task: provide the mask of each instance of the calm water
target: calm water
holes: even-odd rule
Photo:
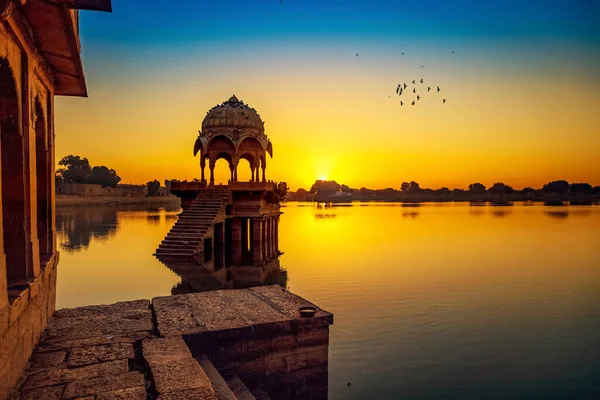
[[[563,208],[542,206],[472,207],[467,204],[437,204],[409,207],[393,204],[356,205],[351,207],[318,208],[312,205],[290,204],[285,207],[280,226],[280,249],[285,252],[275,269],[273,281],[284,282],[293,291],[336,315],[330,338],[329,381],[331,399],[463,399],[600,399],[600,206]],[[146,298],[185,291],[189,284],[151,256],[176,219],[178,210],[123,210],[116,208],[57,209],[58,236],[61,249],[57,302],[59,308]],[[214,276],[215,284],[230,278]]]

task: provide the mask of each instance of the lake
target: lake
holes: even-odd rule
[[[269,278],[334,314],[329,351],[329,391],[331,399],[588,399],[600,399],[600,206],[550,207],[541,205],[471,206],[467,203],[440,203],[409,207],[393,203],[355,203],[351,206],[322,207],[311,203],[288,203],[282,210],[279,245],[283,253]],[[57,309],[168,295],[194,289],[195,279],[183,279],[151,255],[176,220],[179,209],[144,209],[108,207],[57,208],[57,236],[61,253],[58,272]],[[216,287],[230,279],[223,274],[210,283]]]

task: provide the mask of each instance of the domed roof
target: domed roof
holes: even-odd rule
[[[211,130],[216,130],[221,131],[225,128],[238,129],[248,131],[252,131],[252,133],[264,135],[264,126],[263,122],[255,109],[250,107],[239,100],[234,94],[230,99],[210,109],[207,114],[202,123],[202,133],[209,134]]]

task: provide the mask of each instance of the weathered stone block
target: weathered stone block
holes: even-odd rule
[[[136,388],[121,389],[109,392],[100,393],[96,396],[96,400],[146,400],[147,396],[146,391],[144,387],[134,387]]]
[[[72,399],[97,394],[103,392],[110,392],[125,389],[134,389],[141,388],[146,396],[144,376],[138,372],[129,372],[121,375],[111,376],[104,376],[81,380],[77,380],[67,384],[63,395],[63,399]]]
[[[29,289],[26,289],[22,291],[9,291],[9,301],[11,302],[10,311],[9,324],[13,324],[17,319],[26,308],[28,304],[29,300]]]
[[[60,400],[65,386],[52,386],[39,388],[28,390],[23,391],[21,396],[21,400]]]
[[[5,335],[8,330],[9,326],[10,312],[10,307],[11,306],[7,305],[1,308],[0,309],[0,338],[1,338]]]
[[[161,336],[179,335],[182,333],[198,327],[199,325],[193,315],[192,309],[187,296],[183,295],[177,296],[160,297],[152,299],[152,302],[156,315],[158,330]]]
[[[203,388],[197,388],[195,389],[185,390],[181,390],[175,391],[161,395],[156,400],[213,400],[217,398],[214,391]]]
[[[55,368],[60,366],[64,363],[67,352],[63,351],[57,351],[44,353],[37,352],[31,357],[30,362],[30,368],[34,370]]]
[[[39,280],[38,279],[31,281],[29,284],[29,295],[30,301],[35,298],[38,294],[39,290]]]
[[[183,340],[180,336],[174,336],[166,338],[144,340],[142,344],[144,358],[151,364],[164,362],[168,362],[173,360],[189,358],[191,357],[191,353]]]
[[[192,389],[206,390],[207,392],[213,391],[209,379],[194,358],[186,358],[169,361],[163,361],[159,363],[150,364],[150,367],[157,391],[163,395],[171,392]]]
[[[72,349],[69,353],[68,366],[72,367],[85,365],[114,360],[132,358],[134,357],[133,345],[128,343],[117,343],[113,344],[83,347]]]
[[[296,343],[300,346],[312,346],[329,343],[329,326],[324,327],[316,330],[299,332],[295,337]]]
[[[91,365],[78,368],[68,369],[62,369],[47,371],[43,371],[29,376],[24,384],[24,389],[34,388],[53,385],[70,382],[77,380],[91,378],[106,375],[117,375],[122,374],[128,371],[128,360],[118,360],[104,363]]]
[[[80,347],[99,345],[117,343],[130,343],[152,337],[152,335],[148,332],[134,332],[134,333],[122,335],[102,335],[97,337],[78,339],[62,340],[58,337],[53,340],[45,338],[38,350],[39,352],[54,351],[62,349],[68,349]]]
[[[5,356],[12,355],[17,349],[21,354],[21,348],[22,344],[21,339],[19,335],[19,323],[18,321],[12,324],[0,342],[0,357]]]

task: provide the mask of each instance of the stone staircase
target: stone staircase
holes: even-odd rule
[[[187,209],[182,212],[174,225],[159,246],[155,253],[156,257],[167,258],[172,258],[191,257],[203,251],[203,243],[206,236],[213,228],[216,220],[220,214],[224,215],[226,206],[231,200],[231,195],[229,191],[224,189],[210,189],[201,191]]]

